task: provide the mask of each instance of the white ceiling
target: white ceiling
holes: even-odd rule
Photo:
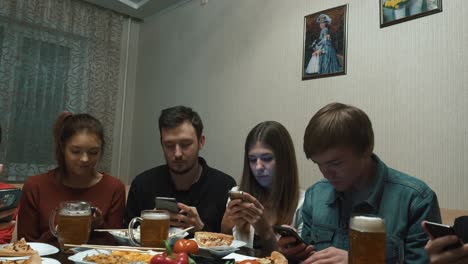
[[[191,0],[84,0],[94,4],[100,6],[113,10],[117,12],[131,16],[136,18],[143,19],[147,17],[160,12],[171,7],[182,4]]]

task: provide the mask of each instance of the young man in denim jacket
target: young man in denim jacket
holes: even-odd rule
[[[436,195],[425,183],[411,176],[388,167],[373,153],[374,137],[371,123],[367,115],[361,110],[355,107],[339,103],[331,103],[318,111],[311,119],[306,129],[304,139],[304,150],[307,157],[317,164],[325,179],[318,182],[308,189],[305,196],[303,211],[304,228],[301,235],[308,244],[295,244],[295,238],[283,237],[279,240],[280,251],[292,260],[300,260],[304,263],[347,263],[349,245],[348,236],[350,215],[371,214],[384,219],[386,228],[386,263],[428,263],[428,257],[424,247],[428,239],[421,226],[423,220],[441,222],[440,212]]]

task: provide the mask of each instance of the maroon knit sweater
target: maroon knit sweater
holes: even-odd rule
[[[98,228],[121,228],[123,220],[123,216],[125,208],[125,187],[119,179],[104,173],[102,178],[98,183],[91,187],[87,188],[72,188],[65,186],[58,181],[55,176],[56,170],[52,170],[44,174],[30,177],[23,186],[23,192],[20,204],[20,209],[18,215],[18,239],[23,237],[30,242],[43,242],[57,244],[57,240],[52,234],[49,229],[49,216],[52,210],[57,207],[60,202],[64,201],[77,200],[90,202],[92,206],[97,207],[103,212],[104,224]]]

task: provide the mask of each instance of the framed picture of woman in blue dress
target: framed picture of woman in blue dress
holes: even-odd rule
[[[381,28],[403,22],[417,18],[440,12],[442,12],[442,0],[380,0],[380,26]]]
[[[347,4],[305,16],[304,21],[304,39],[303,52],[302,75],[302,80],[305,80],[346,74],[346,59],[347,13]]]

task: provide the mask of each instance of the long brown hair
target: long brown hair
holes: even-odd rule
[[[103,151],[105,143],[104,138],[104,134],[102,125],[99,120],[94,117],[90,115],[85,113],[79,114],[73,114],[69,112],[64,112],[59,115],[54,124],[54,128],[53,132],[55,145],[55,156],[57,163],[59,173],[61,177],[67,175],[67,172],[65,158],[65,147],[70,138],[79,133],[86,132],[86,133],[95,134],[101,142],[101,152]]]
[[[299,184],[297,162],[293,143],[290,135],[284,126],[277,122],[273,121],[265,121],[255,126],[249,133],[246,140],[245,145],[244,164],[243,173],[239,189],[247,192],[253,195],[265,206],[270,207],[281,208],[281,210],[277,210],[277,224],[291,224],[295,213],[299,198]],[[274,154],[276,166],[276,172],[270,190],[263,187],[257,182],[250,168],[248,156],[248,152],[258,141],[271,149]]]

